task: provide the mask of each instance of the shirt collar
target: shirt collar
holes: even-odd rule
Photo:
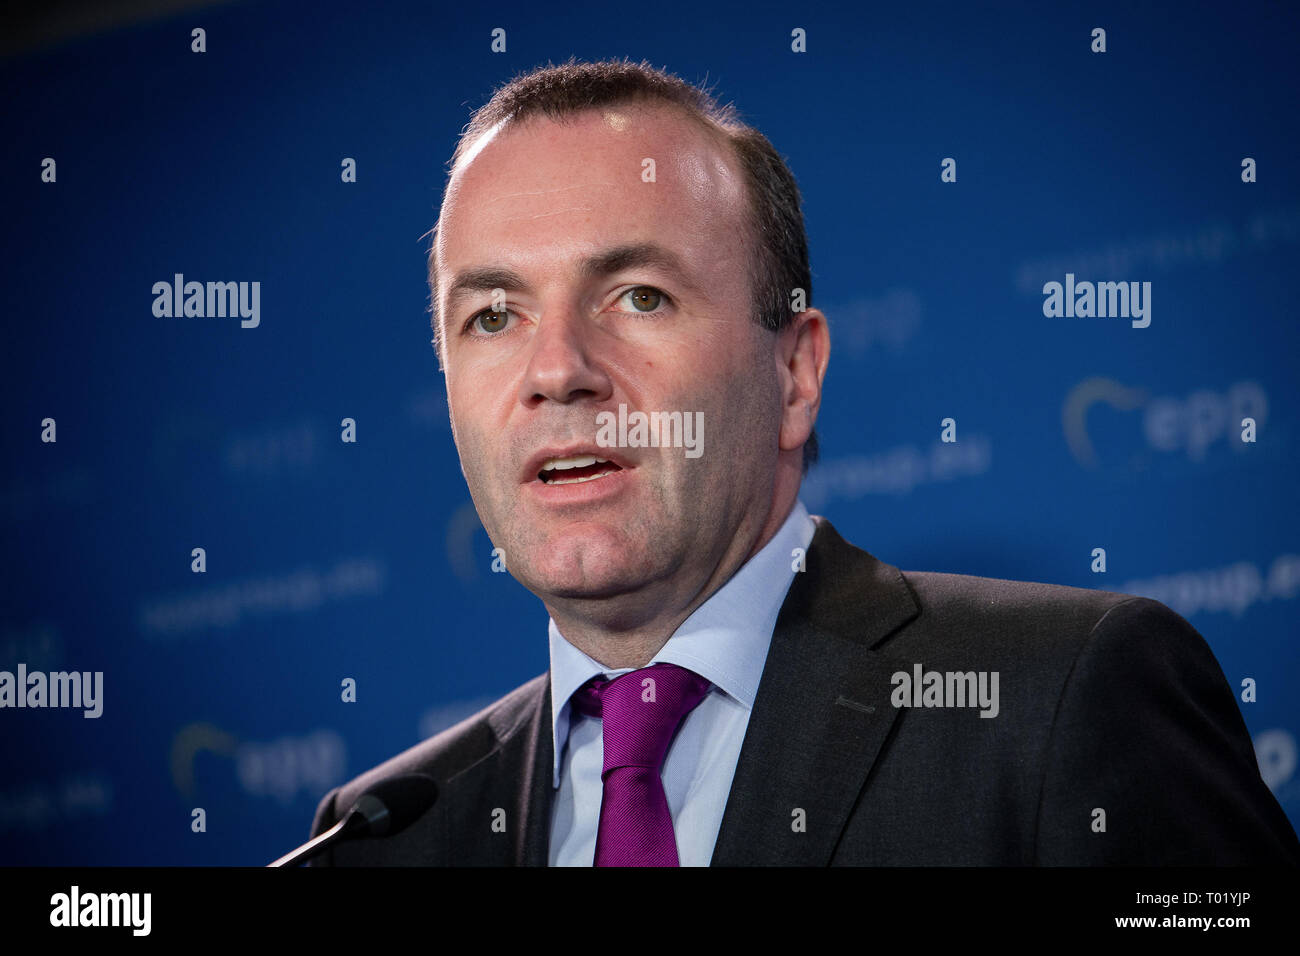
[[[797,500],[790,513],[772,539],[684,621],[649,663],[673,663],[698,673],[748,709],[752,709],[777,617],[795,573],[792,558],[795,548],[806,551],[817,527],[802,502]],[[593,677],[613,678],[633,668],[608,669],[567,641],[550,618],[549,640],[554,767],[554,786],[558,788],[563,744],[568,740],[571,694]]]

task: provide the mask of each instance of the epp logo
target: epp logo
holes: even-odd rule
[[[1184,452],[1191,461],[1199,462],[1205,459],[1208,448],[1222,438],[1239,449],[1242,443],[1231,439],[1240,433],[1243,418],[1253,419],[1257,427],[1262,427],[1268,412],[1267,396],[1260,385],[1250,381],[1235,383],[1223,392],[1200,389],[1183,398],[1163,396],[1149,399],[1145,390],[1126,386],[1110,378],[1094,377],[1080,382],[1068,393],[1062,409],[1062,422],[1065,439],[1072,455],[1085,468],[1096,469],[1102,465],[1088,429],[1088,414],[1095,405],[1103,404],[1118,412],[1142,412],[1142,436],[1147,447],[1162,454]]]

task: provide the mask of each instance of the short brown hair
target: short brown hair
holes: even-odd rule
[[[796,289],[803,289],[805,307],[813,302],[807,240],[798,185],[783,159],[763,133],[742,122],[732,105],[721,105],[705,90],[644,62],[635,64],[626,59],[582,63],[573,58],[563,64],[546,66],[521,75],[497,89],[488,102],[475,111],[461,135],[448,167],[451,171],[478,138],[500,124],[512,124],[537,115],[558,120],[592,109],[631,102],[658,101],[676,105],[729,145],[740,167],[749,199],[751,309],[756,322],[774,332],[783,330],[793,320],[790,298]],[[436,241],[431,243],[428,262],[434,344],[441,359],[435,267]],[[819,457],[815,429],[803,447],[803,472]]]

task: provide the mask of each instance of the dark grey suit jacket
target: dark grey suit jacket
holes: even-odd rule
[[[1157,601],[1109,592],[939,573],[903,572],[848,543],[820,517],[803,572],[797,574],[781,608],[713,854],[712,865],[1181,865],[1300,864],[1297,835],[1260,776],[1252,745],[1233,693],[1205,641],[1184,619]],[[331,826],[367,786],[393,773],[423,772],[438,780],[440,796],[433,808],[400,835],[338,845],[316,865],[546,865],[553,792],[549,676],[543,673],[483,711],[325,795],[315,815],[313,837]],[[983,719],[976,708],[899,708],[891,705],[892,675],[920,664],[925,670],[999,673],[999,714]]]

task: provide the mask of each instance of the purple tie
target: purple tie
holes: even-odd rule
[[[578,712],[603,719],[603,790],[594,862],[594,866],[679,866],[673,826],[660,773],[670,743],[685,716],[706,697],[712,684],[696,673],[675,665],[663,663],[635,670],[611,680],[594,678],[576,691],[571,699]]]

